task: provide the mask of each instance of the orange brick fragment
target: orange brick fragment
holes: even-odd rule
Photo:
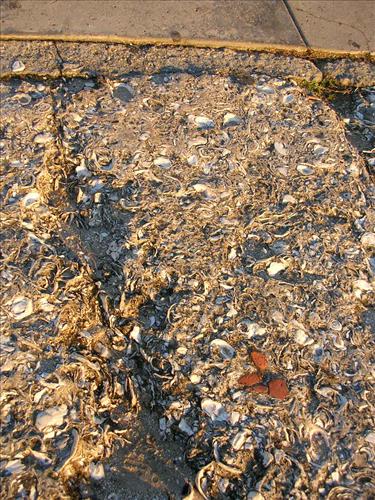
[[[251,391],[254,392],[261,394],[267,394],[268,392],[268,388],[266,385],[262,384],[258,384],[251,387]]]
[[[267,370],[268,366],[268,362],[266,356],[262,353],[258,351],[255,351],[251,352],[251,358],[254,364],[258,370],[263,371]]]
[[[281,400],[286,398],[289,394],[289,390],[288,389],[285,381],[281,379],[275,379],[271,381],[270,381],[268,385],[269,391],[269,395],[274,398],[279,399]]]
[[[239,384],[247,386],[252,386],[256,385],[260,383],[262,379],[260,375],[257,373],[249,373],[251,374],[246,374],[239,378],[238,381]]]

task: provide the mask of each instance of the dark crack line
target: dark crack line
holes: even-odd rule
[[[297,10],[303,13],[308,16],[310,16],[321,21],[323,21],[341,26],[341,25],[346,26],[360,33],[363,37],[365,41],[366,45],[366,51],[370,51],[369,39],[367,37],[364,31],[363,31],[359,28],[347,23],[328,18],[315,15],[302,9],[297,7],[296,10]],[[287,0],[282,1],[287,2]]]
[[[292,20],[294,25],[298,32],[306,47],[310,49],[310,46],[293,12],[290,6],[289,5],[288,0],[282,0],[285,7],[288,13]]]

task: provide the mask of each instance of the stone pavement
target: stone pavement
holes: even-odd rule
[[[1,4],[1,39],[31,39],[147,43],[161,43],[199,46],[262,49],[286,49],[302,52],[313,52],[366,53],[374,51],[375,44],[373,32],[375,4],[372,0],[325,0],[255,0],[251,1],[235,0],[166,0],[162,1],[146,0],[108,1],[44,0],[3,0]]]

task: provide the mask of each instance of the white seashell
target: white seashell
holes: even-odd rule
[[[94,480],[98,481],[104,479],[105,475],[104,467],[102,463],[97,463],[91,462],[89,468],[90,477]]]
[[[317,156],[321,156],[328,152],[329,149],[326,147],[321,146],[321,145],[318,144],[314,146],[314,155]]]
[[[199,384],[201,380],[201,376],[197,374],[192,374],[190,377],[190,381],[194,384]]]
[[[294,337],[295,341],[300,345],[306,346],[309,345],[313,344],[314,341],[301,329],[300,329],[296,331]]]
[[[194,435],[194,431],[193,430],[186,421],[185,419],[181,419],[178,426],[180,430],[190,436]]]
[[[164,157],[159,157],[154,160],[154,165],[159,167],[169,169],[171,166],[171,162],[168,158]]]
[[[242,331],[246,329],[245,333],[251,338],[257,336],[261,336],[265,335],[266,331],[265,327],[261,327],[258,323],[250,321],[249,319],[244,320],[238,324],[238,326]]]
[[[245,443],[248,437],[249,436],[248,431],[244,430],[243,431],[239,431],[234,437],[232,441],[232,446],[235,451],[236,451],[240,450]]]
[[[25,465],[18,459],[14,460],[11,460],[6,463],[4,469],[8,474],[18,474],[22,473],[25,469]]]
[[[265,450],[262,454],[262,462],[264,467],[267,468],[272,462],[274,458],[272,454],[266,451]]]
[[[275,142],[274,145],[274,147],[277,153],[284,156],[288,154],[288,152],[283,143],[277,142]]]
[[[282,97],[284,98],[282,100],[284,105],[285,104],[291,104],[294,100],[294,96],[292,94],[288,94]]]
[[[214,339],[211,343],[212,348],[213,347],[218,347],[220,351],[220,353],[223,359],[230,359],[234,357],[235,353],[235,349],[231,346],[226,341],[219,339]]]
[[[130,338],[134,339],[133,340],[139,344],[143,343],[142,342],[142,339],[140,331],[140,328],[137,324],[130,333]]]
[[[241,118],[236,115],[232,113],[226,113],[223,120],[223,125],[226,127],[239,125],[241,122]]]
[[[198,192],[198,193],[202,193],[207,191],[208,189],[209,191],[209,186],[205,184],[197,183],[192,186],[194,190]]]
[[[15,60],[12,65],[12,71],[17,73],[25,70],[25,66],[23,62],[19,60]]]
[[[53,135],[49,133],[38,133],[34,138],[34,142],[38,144],[45,144],[52,141],[53,139]]]
[[[297,171],[303,175],[311,175],[314,171],[312,168],[306,165],[302,164],[301,164],[297,166]]]
[[[198,163],[198,159],[196,155],[192,155],[187,159],[187,163],[191,166],[193,166],[197,164]]]
[[[29,316],[33,313],[33,305],[32,301],[28,298],[23,296],[18,296],[13,299],[11,310],[13,315],[16,320],[20,320],[25,318]]]
[[[203,411],[210,417],[212,421],[225,421],[228,419],[228,415],[224,408],[222,404],[211,399],[207,398],[202,401],[201,406]]]
[[[283,197],[282,202],[284,204],[293,203],[297,203],[296,197],[295,199],[292,195],[290,195],[288,194]]]
[[[363,234],[361,238],[361,244],[362,244],[364,248],[375,248],[375,233],[369,232],[367,232]]]
[[[31,191],[23,198],[22,202],[25,208],[29,208],[34,205],[38,205],[40,200],[40,194],[37,192],[39,191],[33,190],[35,191]]]
[[[207,139],[204,137],[198,137],[191,139],[188,144],[190,146],[188,147],[203,145],[207,144]]]
[[[247,500],[265,500],[265,497],[260,493],[256,491],[250,491],[247,496]]]
[[[266,85],[258,85],[257,84],[256,89],[262,93],[267,94],[273,94],[275,93],[275,89]]]
[[[77,166],[75,170],[78,178],[82,178],[89,177],[91,176],[91,172],[81,163],[81,165]]]
[[[371,444],[375,445],[375,432],[370,432],[365,438],[365,440]]]
[[[230,260],[234,260],[235,259],[237,255],[236,250],[235,248],[232,248],[228,256],[229,261]]]
[[[195,123],[199,129],[210,129],[214,127],[214,122],[210,118],[203,116],[196,116],[194,122],[195,120]]]
[[[36,418],[35,425],[39,431],[43,431],[48,428],[57,426],[61,426],[63,424],[65,415],[67,414],[68,410],[66,405],[60,405],[62,406],[53,407],[49,408],[44,411],[39,413]]]
[[[363,292],[372,291],[373,287],[372,286],[368,281],[360,279],[361,280],[358,280],[354,281],[353,286],[354,294],[356,298],[360,299],[362,295]]]
[[[32,99],[30,95],[26,93],[21,93],[17,95],[18,101],[21,105],[25,106],[29,104],[31,104],[30,103]]]
[[[273,277],[277,275],[280,272],[284,270],[288,267],[288,265],[282,262],[272,262],[268,268],[267,269],[269,276]]]

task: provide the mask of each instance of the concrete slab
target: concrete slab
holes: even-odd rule
[[[304,37],[310,47],[318,49],[326,49],[346,51],[375,51],[375,2],[371,0],[336,0],[332,1],[326,0],[286,0]]]
[[[20,36],[72,40],[81,38],[110,41],[159,42],[180,44],[187,41],[192,45],[240,47],[283,46],[305,46],[284,3],[280,0],[255,0],[250,2],[242,0],[207,0],[203,2],[199,0],[170,0],[156,1],[152,0],[104,1],[88,0],[84,1],[68,0],[6,0],[1,3],[1,36]]]

